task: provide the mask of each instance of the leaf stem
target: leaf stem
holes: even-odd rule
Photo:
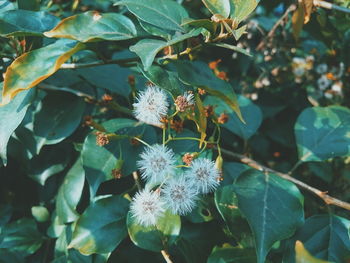
[[[161,250],[161,253],[166,262],[167,263],[173,263],[173,262],[170,258],[170,257],[169,253],[165,250]]]
[[[276,171],[270,168],[264,166],[254,160],[247,157],[243,155],[221,148],[221,152],[228,156],[229,156],[238,161],[260,171],[267,173],[273,173],[282,178],[291,182],[295,184],[301,188],[310,192],[314,194],[320,198],[328,205],[332,205],[340,207],[350,211],[350,203],[340,200],[328,195],[326,191],[322,191],[307,184],[287,174]],[[218,148],[214,146],[214,150]]]

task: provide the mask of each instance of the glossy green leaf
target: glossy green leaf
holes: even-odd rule
[[[201,29],[195,29],[188,33],[174,37],[174,38],[168,41],[165,41],[153,39],[143,39],[139,41],[139,42],[132,46],[130,46],[130,51],[134,52],[140,57],[145,70],[148,70],[152,64],[158,52],[162,50],[164,48],[185,40],[189,38],[194,37],[199,35],[201,31]]]
[[[11,2],[9,1],[11,0],[0,0],[0,13],[7,12],[5,11],[13,10],[17,9],[15,5],[15,3]]]
[[[256,257],[253,249],[245,248],[236,248],[229,245],[226,245],[222,247],[214,247],[213,251],[212,252],[207,261],[207,263],[232,263],[230,262],[239,263],[251,263],[256,262]]]
[[[0,36],[6,37],[15,36],[42,36],[44,32],[49,30],[56,26],[59,21],[57,17],[52,15],[49,13],[42,11],[37,12],[24,10],[11,10],[0,13]]]
[[[196,206],[187,216],[186,214],[186,219],[193,223],[200,223],[212,221],[214,218],[213,213],[215,209],[213,202],[213,198],[208,196],[203,196],[198,200],[196,202]]]
[[[69,247],[77,249],[82,255],[89,255],[95,253],[103,254],[104,253],[108,253],[114,250],[123,239],[127,236],[126,221],[126,216],[129,206],[129,201],[123,197],[119,196],[108,197],[102,198],[91,204],[85,211],[78,220],[75,226],[71,242],[70,242]]]
[[[303,197],[296,186],[290,182],[283,179],[273,174],[266,174],[256,170],[248,170],[239,176],[234,185],[234,190],[238,199],[238,207],[247,220],[253,233],[255,240],[258,263],[264,263],[267,254],[275,242],[285,239],[293,235],[296,230],[304,221],[303,202]]]
[[[58,218],[61,223],[69,223],[75,221],[79,216],[76,210],[76,208],[80,200],[85,180],[84,170],[82,164],[82,162],[79,158],[76,162],[68,172],[58,191],[56,202],[56,210]]]
[[[129,139],[113,140],[108,144],[103,147],[96,145],[96,136],[94,132],[86,137],[83,147],[82,154],[82,159],[86,177],[91,189],[91,194],[94,195],[102,182],[113,179],[112,171],[116,166],[118,160],[120,159],[124,160],[121,172],[125,177],[135,171],[136,161],[143,148],[143,145],[132,145]],[[145,125],[138,126],[136,121],[128,119],[113,119],[102,124],[107,131],[111,133],[116,133],[120,135],[137,136],[141,136],[142,140],[152,144],[156,142],[155,130],[152,127]]]
[[[55,93],[50,93],[43,99],[41,108],[34,116],[34,134],[36,138],[38,151],[44,145],[51,145],[60,142],[72,134],[79,126],[85,109],[85,104],[82,99],[72,94],[63,92],[59,92]]]
[[[247,140],[256,133],[262,122],[262,113],[259,107],[256,105],[249,99],[239,94],[238,98],[238,102],[242,116],[246,123],[242,123],[242,122],[228,105],[223,103],[222,100],[217,97],[209,96],[206,97],[205,104],[214,106],[215,113],[219,116],[223,113],[228,114],[229,117],[227,122],[221,125],[243,139]]]
[[[120,14],[114,13],[101,13],[90,11],[88,12],[76,15],[63,19],[57,26],[50,31],[44,33],[45,36],[59,38],[69,38],[83,42],[87,42],[101,40],[123,40],[135,37],[137,33],[136,29],[132,21],[128,18]]]
[[[339,156],[350,156],[350,110],[344,107],[338,106],[330,106],[328,107],[314,107],[305,109],[299,116],[294,128],[298,150],[300,160],[305,162],[310,161],[321,161]]]
[[[258,1],[256,0],[230,0],[231,4],[231,6],[230,17],[235,20],[239,22],[238,23],[244,20],[245,19],[254,11],[258,4]]]
[[[26,254],[31,254],[38,250],[41,246],[44,239],[41,233],[37,229],[36,223],[33,219],[23,218],[21,219],[6,225],[2,230],[0,235],[0,239],[3,239],[0,245],[0,249],[5,248],[12,252],[22,252]]]
[[[330,263],[329,261],[325,261],[314,257],[306,250],[302,242],[298,241],[296,241],[295,249],[296,253],[296,263]]]
[[[230,0],[202,0],[202,1],[212,14],[215,15],[219,14],[220,15],[224,18],[227,18],[230,14]]]
[[[39,49],[34,50],[24,54],[17,58],[7,69],[5,76],[2,97],[2,101],[0,105],[8,104],[19,92],[32,88],[56,72],[65,61],[69,59],[71,55],[82,49],[83,45],[71,40],[59,40],[52,44]]]
[[[163,89],[169,92],[172,96],[176,98],[178,95],[182,94],[184,90],[182,86],[182,84],[179,80],[176,73],[171,71],[166,70],[159,66],[155,65],[153,65],[146,71],[139,67],[139,69],[144,76],[146,78],[153,83],[162,89]]]
[[[134,45],[130,47],[130,51],[134,52],[140,57],[145,70],[148,70],[149,68],[152,64],[158,52],[167,46],[167,42],[165,41],[153,39],[143,39]]]
[[[5,225],[10,219],[13,211],[13,209],[10,205],[6,204],[0,204],[0,234],[1,232],[1,227]]]
[[[287,249],[284,254],[284,263],[295,263],[295,249],[294,247],[297,240],[298,240],[304,244],[305,248],[313,257],[338,263],[347,263],[350,258],[350,235],[349,231],[350,227],[350,220],[331,214],[329,215],[316,215],[309,218],[305,221],[305,223],[288,242]]]
[[[176,215],[166,212],[164,216],[158,220],[156,226],[145,227],[136,223],[129,211],[127,218],[127,224],[129,235],[134,244],[141,248],[146,249],[152,251],[159,252],[164,249],[165,249],[176,241],[178,235],[179,235],[181,227],[181,223],[180,216]]]
[[[47,208],[43,206],[33,206],[31,209],[32,214],[33,216],[36,220],[37,221],[41,223],[48,221],[50,217],[50,214]]]
[[[148,23],[164,29],[176,31],[184,32],[184,30],[181,26],[183,20],[189,16],[186,11],[181,5],[174,1],[170,0],[153,0],[151,6],[148,0],[123,0],[115,3],[115,4],[120,5],[126,5],[129,11],[135,15],[138,18]]]
[[[178,72],[179,78],[185,83],[191,85],[203,88],[210,94],[218,97],[224,101],[237,115],[242,122],[244,122],[239,106],[236,95],[229,83],[216,77],[210,68],[204,63],[200,61],[191,62],[187,61],[179,61],[175,63]]]
[[[0,106],[0,157],[5,165],[7,164],[7,145],[9,140],[11,136],[15,130],[20,124],[24,118],[26,113],[34,94],[32,91],[27,91],[22,93],[18,96],[12,101],[8,104],[4,106]],[[2,90],[2,86],[1,84],[0,93]]]

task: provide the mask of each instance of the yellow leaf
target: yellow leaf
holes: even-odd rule
[[[318,259],[312,256],[305,248],[302,242],[298,241],[296,241],[295,249],[296,255],[296,263],[329,263],[331,262],[319,259]]]

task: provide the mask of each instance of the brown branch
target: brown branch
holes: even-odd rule
[[[173,263],[173,262],[170,258],[170,257],[169,253],[165,250],[161,250],[161,253],[166,262],[167,263]]]
[[[295,4],[291,4],[293,5],[290,5],[280,19],[277,21],[269,32],[267,36],[260,42],[256,49],[258,51],[264,48],[265,44],[267,41],[269,39],[273,37],[277,28],[281,25],[288,15],[295,10],[297,6]]]
[[[350,9],[345,7],[339,6],[332,3],[326,2],[327,1],[314,0],[313,2],[314,6],[319,7],[326,8],[324,9],[334,10],[346,13],[350,13]]]
[[[88,63],[65,63],[61,65],[60,69],[70,69],[85,68],[99,66],[111,64],[117,64],[123,66],[123,65],[126,66],[130,64],[131,63],[140,61],[138,57],[134,57],[136,58],[121,59],[109,60],[103,61],[99,61]]]
[[[330,196],[325,192],[315,188],[287,174],[276,171],[270,168],[266,167],[251,159],[243,155],[235,153],[225,149],[221,148],[221,152],[226,155],[231,157],[240,162],[260,171],[269,173],[273,173],[282,178],[291,182],[292,182],[301,188],[306,190],[314,194],[320,198],[328,205],[332,205],[340,207],[350,211],[350,203],[348,203]]]

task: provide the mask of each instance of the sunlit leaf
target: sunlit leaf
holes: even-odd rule
[[[3,87],[2,100],[1,105],[7,104],[20,92],[32,88],[56,72],[64,62],[68,60],[72,55],[83,48],[83,45],[71,40],[59,40],[52,44],[36,50],[31,51],[20,56],[8,67],[6,72]]]
[[[45,36],[59,38],[69,38],[83,42],[87,42],[99,40],[123,40],[135,37],[137,33],[134,25],[130,19],[120,14],[114,13],[101,13],[91,11],[76,15],[63,19],[57,26],[50,31],[44,33]]]

